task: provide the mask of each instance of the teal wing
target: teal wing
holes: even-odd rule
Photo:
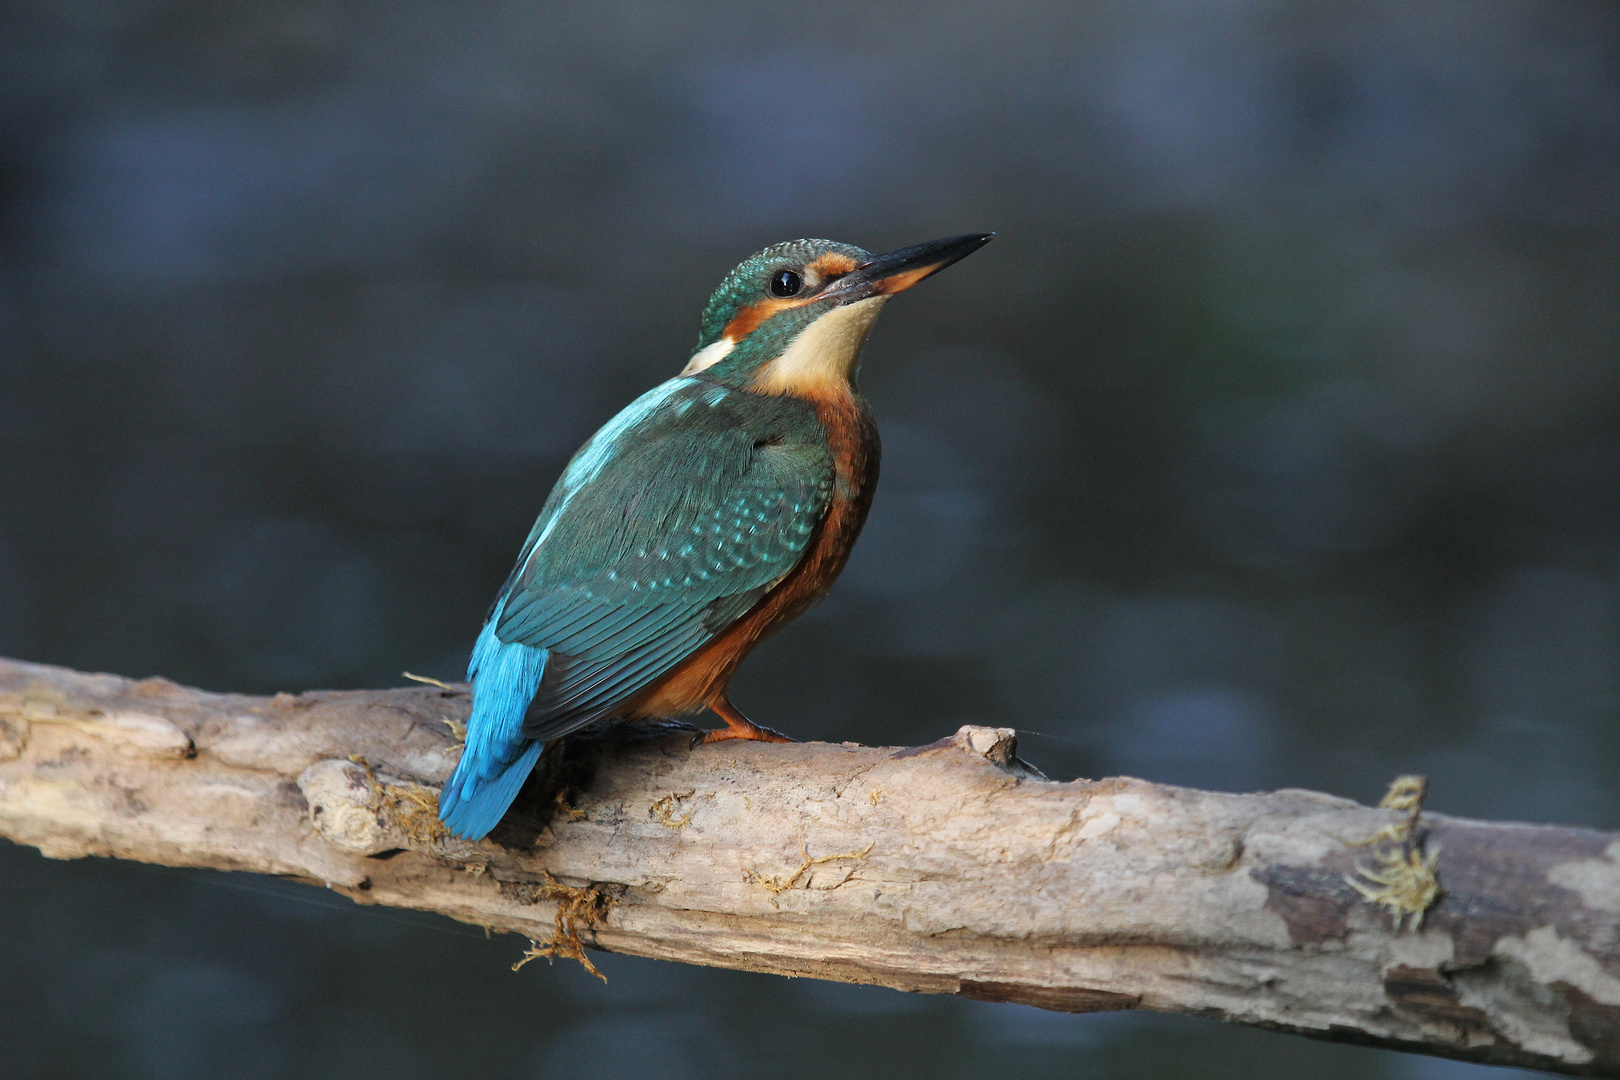
[[[500,602],[495,630],[499,640],[550,650],[544,677],[526,713],[522,734],[532,739],[551,739],[611,713],[741,617],[800,560],[827,508],[834,484],[833,465],[819,426],[801,403],[707,390],[702,396],[683,394],[646,421],[613,436],[608,444],[588,444],[558,485]]]

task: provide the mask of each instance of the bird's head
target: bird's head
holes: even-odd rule
[[[985,245],[993,234],[967,234],[912,246],[876,256],[860,248],[827,240],[806,239],[775,244],[747,259],[727,276],[704,310],[697,347],[683,374],[701,373],[728,385],[757,392],[816,397],[845,390],[852,382],[862,346],[875,317],[887,299]]]

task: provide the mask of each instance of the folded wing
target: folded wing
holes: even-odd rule
[[[690,656],[753,607],[802,557],[831,500],[834,467],[813,413],[799,402],[732,394],[732,400],[675,400],[617,444],[599,451],[588,479],[572,487],[560,484],[501,600],[495,631],[499,641],[546,649],[551,657],[525,717],[522,733],[527,739],[552,739],[607,715]]]

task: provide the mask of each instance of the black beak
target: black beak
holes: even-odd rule
[[[972,253],[990,241],[994,233],[959,235],[899,249],[880,255],[830,283],[822,298],[834,298],[840,306],[879,295],[890,295],[904,290]]]

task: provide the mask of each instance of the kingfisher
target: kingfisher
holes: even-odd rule
[[[875,255],[856,246],[812,238],[774,244],[742,262],[725,278],[704,309],[697,344],[682,372],[634,400],[588,440],[570,461],[548,497],[474,644],[468,671],[473,699],[462,756],[439,798],[439,818],[451,832],[470,841],[485,837],[506,812],[546,744],[601,719],[676,718],[710,709],[727,726],[700,734],[693,743],[740,739],[786,743],[786,735],[751,722],[728,701],[727,682],[755,644],[821,599],[844,566],[870,507],[878,475],[880,445],[875,421],[855,382],[861,351],[875,318],[889,298],[979,249],[993,234],[964,234]]]

